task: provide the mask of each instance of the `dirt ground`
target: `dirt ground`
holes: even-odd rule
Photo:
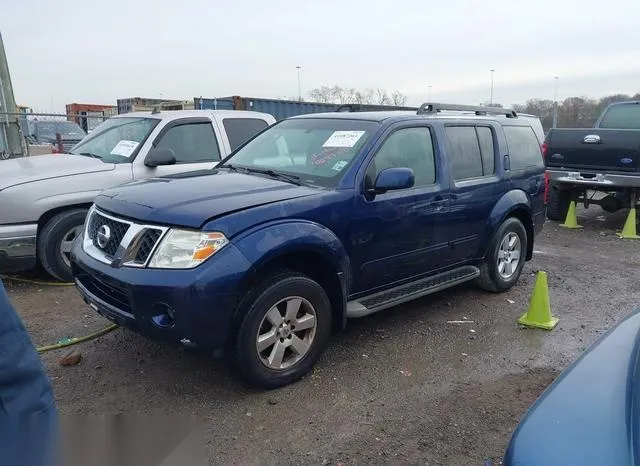
[[[486,294],[469,286],[451,290],[350,323],[345,333],[336,336],[312,375],[291,386],[268,392],[251,391],[231,376],[223,361],[214,361],[208,356],[152,342],[121,328],[98,339],[76,346],[83,355],[79,365],[63,367],[57,363],[64,351],[44,352],[43,359],[55,389],[59,410],[64,415],[110,414],[145,415],[194,415],[204,423],[207,463],[230,465],[366,465],[389,464],[432,465],[484,465],[486,460],[499,464],[511,433],[528,407],[557,374],[601,334],[633,310],[640,301],[639,273],[640,242],[618,239],[614,232],[624,224],[625,212],[605,216],[598,207],[578,211],[583,230],[566,230],[549,221],[535,246],[534,259],[527,264],[518,286],[503,295]],[[68,337],[85,335],[109,324],[83,304],[73,287],[47,286],[7,282],[9,293],[38,347]],[[526,310],[537,270],[547,271],[553,312],[561,319],[554,331],[520,329],[515,320]],[[473,323],[453,324],[446,322],[466,318]]]

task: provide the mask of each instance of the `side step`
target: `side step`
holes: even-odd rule
[[[347,302],[347,318],[353,318],[362,317],[451,287],[477,278],[480,274],[480,270],[476,267],[472,266],[466,266],[456,269],[380,292]]]

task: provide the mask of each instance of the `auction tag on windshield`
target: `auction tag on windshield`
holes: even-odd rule
[[[135,141],[126,140],[122,140],[111,150],[110,154],[122,156],[126,157],[130,157],[137,147],[139,143]]]
[[[326,140],[322,147],[354,147],[357,142],[362,136],[366,131],[336,131]]]

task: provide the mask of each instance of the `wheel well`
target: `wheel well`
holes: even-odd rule
[[[255,286],[273,271],[286,269],[301,273],[316,281],[326,292],[331,304],[333,330],[338,332],[342,329],[345,310],[345,301],[340,280],[338,276],[338,272],[331,262],[320,253],[309,251],[297,251],[283,254],[268,261],[256,268],[240,289],[239,301]]]
[[[534,230],[533,222],[530,213],[526,210],[522,208],[518,208],[513,211],[509,213],[508,217],[515,217],[524,225],[527,236],[527,249],[526,260],[530,260],[533,254]]]
[[[85,204],[77,204],[64,206],[52,209],[42,214],[37,223],[38,227],[38,232],[56,215],[64,211],[69,210],[83,208],[89,209],[91,206],[90,202]]]

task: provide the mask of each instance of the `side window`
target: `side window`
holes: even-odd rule
[[[227,134],[230,144],[232,152],[245,142],[268,126],[268,123],[264,120],[252,118],[225,118],[223,121],[223,125]]]
[[[462,180],[479,177],[483,176],[483,165],[480,147],[474,126],[447,126],[446,132],[451,152],[450,157],[453,167],[453,176],[455,180]]]
[[[211,162],[220,160],[220,152],[211,123],[205,122],[200,123],[191,123],[172,127],[162,136],[155,146],[158,148],[165,148],[172,149],[175,154],[177,163]]]
[[[482,160],[483,174],[485,176],[494,174],[495,170],[495,156],[492,129],[488,127],[477,126],[476,130],[480,148]]]
[[[540,167],[544,166],[542,155],[542,150],[537,138],[532,128],[528,126],[503,126],[509,150],[510,166],[510,170],[518,170],[533,167]]]
[[[391,134],[379,149],[367,171],[366,180],[368,186],[372,186],[379,173],[386,168],[399,167],[412,168],[415,178],[414,187],[432,185],[436,180],[436,173],[434,149],[430,129],[425,126],[400,129]]]

